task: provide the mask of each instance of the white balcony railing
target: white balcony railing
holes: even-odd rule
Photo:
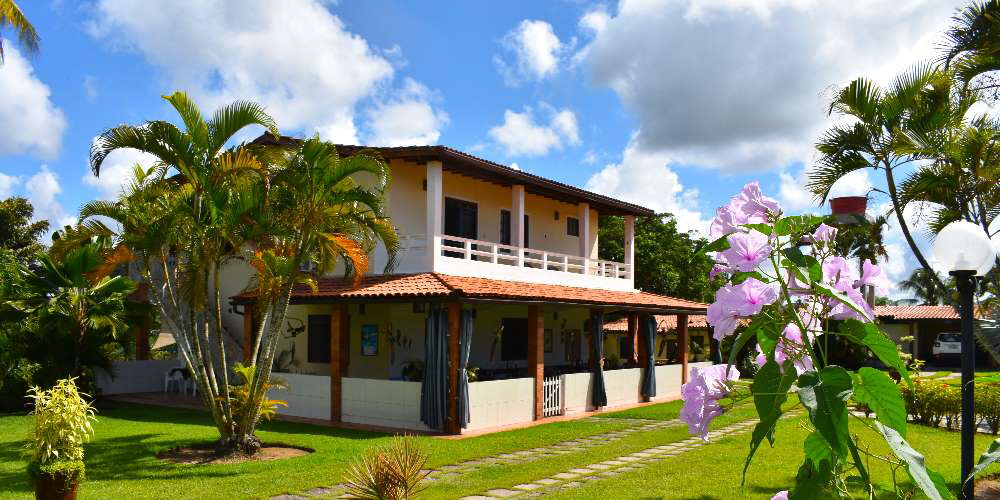
[[[494,264],[563,272],[581,275],[617,278],[627,280],[631,279],[631,270],[629,265],[616,262],[529,248],[524,248],[492,242],[440,235],[441,248],[436,250],[444,257]]]

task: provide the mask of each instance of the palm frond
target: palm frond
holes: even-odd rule
[[[22,47],[27,51],[33,53],[38,51],[39,36],[36,30],[33,26],[27,19],[17,4],[14,0],[4,0],[0,2],[0,29],[6,25],[10,26],[17,32],[18,40]],[[2,39],[0,39],[0,63],[3,63],[4,55]]]

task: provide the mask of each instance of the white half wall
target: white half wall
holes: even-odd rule
[[[469,383],[470,415],[470,422],[465,430],[470,430],[500,426],[533,421],[534,417],[534,378],[519,378],[513,379]]]
[[[421,383],[417,382],[354,378],[342,378],[342,421],[347,422],[403,429],[430,430],[420,419],[420,405]],[[329,406],[327,406],[327,419],[329,416]]]
[[[592,398],[591,393],[591,373],[587,372],[563,375],[564,415],[571,415],[593,410],[591,403]]]
[[[278,414],[326,420],[330,419],[330,385],[329,376],[310,375],[287,373],[273,373],[272,378],[283,379],[289,386],[288,390],[274,389],[268,391],[268,398],[287,401],[288,408],[279,408]]]
[[[668,365],[655,366],[656,387],[656,396],[652,401],[665,401],[674,400],[680,398],[681,378],[682,368],[682,364],[672,364]]]
[[[168,370],[182,366],[183,361],[175,360],[140,360],[118,361],[113,362],[115,377],[111,377],[105,372],[98,370],[96,376],[96,383],[102,395],[157,392],[163,392],[165,376]]]
[[[642,368],[630,368],[628,369],[609,370],[604,372],[604,376],[608,407],[632,404],[642,401],[640,393],[641,379]]]

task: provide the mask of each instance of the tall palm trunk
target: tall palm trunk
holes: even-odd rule
[[[914,239],[911,234],[903,212],[904,208],[900,203],[894,179],[892,166],[885,160],[884,167],[889,194],[897,220],[904,237],[908,245],[920,264],[931,275],[933,280],[944,290],[945,285],[939,278],[916,244]]]

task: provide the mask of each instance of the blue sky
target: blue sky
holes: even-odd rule
[[[87,157],[92,139],[108,126],[174,117],[159,96],[177,89],[189,92],[209,111],[220,103],[241,97],[261,101],[276,116],[284,134],[314,134],[336,141],[391,145],[441,143],[551,178],[676,214],[683,228],[697,230],[747,181],[756,180],[789,211],[818,211],[802,188],[803,172],[815,158],[810,145],[831,121],[823,109],[832,90],[863,74],[883,82],[920,59],[935,57],[934,45],[960,1],[862,1],[645,0],[599,3],[583,1],[423,2],[288,0],[284,2],[219,0],[54,0],[20,2],[42,37],[40,53],[24,56],[14,42],[6,41],[7,61],[0,69],[0,122],[9,133],[0,134],[0,196],[23,195],[35,202],[39,216],[61,223],[71,222],[81,202],[115,195],[129,165],[143,157],[117,153],[100,179],[88,178]],[[896,233],[891,234],[890,276],[898,278],[914,266]],[[880,184],[875,175],[860,175],[837,187],[843,194],[860,194]],[[874,209],[885,203],[875,194]]]

